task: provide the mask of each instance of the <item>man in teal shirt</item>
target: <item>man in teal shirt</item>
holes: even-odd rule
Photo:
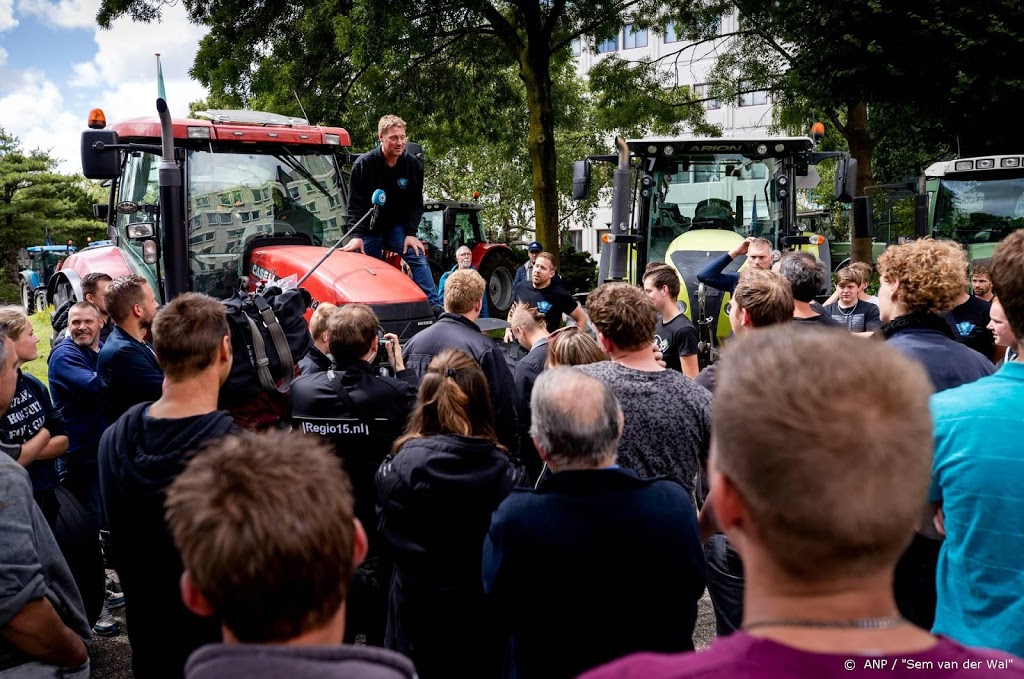
[[[966,644],[998,649],[1021,655],[1024,651],[1024,454],[1019,435],[1024,421],[1024,364],[1018,360],[1005,364],[996,374],[934,395],[930,402],[935,425],[935,452],[930,499],[936,510],[936,527],[946,535],[940,554],[936,581],[938,600],[933,630]],[[1024,229],[1011,234],[999,246],[992,260],[993,284],[1015,336],[1024,337]]]

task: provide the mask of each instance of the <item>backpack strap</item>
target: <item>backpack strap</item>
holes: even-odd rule
[[[269,370],[269,360],[264,342],[258,327],[253,319],[247,314],[242,314],[249,325],[253,338],[253,349],[256,354],[258,375],[262,387],[267,391],[285,393],[289,391],[294,374],[294,363],[291,351],[279,322],[271,307],[261,295],[255,295],[252,299],[263,321],[269,332],[281,363],[283,378],[280,385],[276,384]]]

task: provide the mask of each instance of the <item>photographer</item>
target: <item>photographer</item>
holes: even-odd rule
[[[292,427],[304,433],[316,434],[333,445],[352,481],[356,515],[363,524],[369,537],[370,551],[366,560],[357,570],[347,605],[346,640],[351,642],[357,634],[366,634],[368,645],[383,645],[389,565],[385,563],[377,549],[374,477],[378,468],[402,430],[415,402],[419,381],[414,372],[406,368],[397,335],[389,333],[379,339],[380,323],[371,308],[361,304],[347,304],[335,310],[327,321],[328,346],[335,364],[326,371],[301,376],[292,384]],[[387,360],[396,377],[380,377],[373,365],[381,348],[386,351]]]

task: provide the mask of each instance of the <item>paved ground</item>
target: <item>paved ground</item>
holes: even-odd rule
[[[125,631],[124,608],[115,611],[115,616],[122,625],[122,635],[110,638],[96,638],[92,647],[92,679],[132,679],[131,662],[131,651]],[[715,636],[715,622],[709,598],[706,591],[699,605],[698,618],[694,634],[694,642],[697,649],[704,649]]]

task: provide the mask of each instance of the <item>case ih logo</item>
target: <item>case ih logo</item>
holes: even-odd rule
[[[258,279],[267,281],[268,284],[271,284],[277,280],[273,272],[267,270],[258,265],[252,265],[252,274]]]
[[[694,152],[739,152],[743,150],[743,146],[738,144],[718,145],[706,144],[708,145],[695,145],[690,147],[687,151]]]

